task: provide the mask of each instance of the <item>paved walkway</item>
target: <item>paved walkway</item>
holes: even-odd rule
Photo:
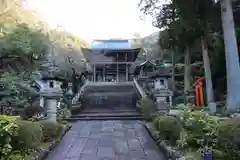
[[[151,139],[146,130],[138,121],[79,121],[75,123],[71,129],[64,137],[61,141],[59,145],[53,150],[47,158],[47,160],[165,160],[152,139]]]

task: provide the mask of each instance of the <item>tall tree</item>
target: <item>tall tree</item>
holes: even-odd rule
[[[174,28],[175,30],[175,39],[179,39],[178,43],[181,44],[182,41],[185,45],[185,58],[188,58],[184,61],[188,64],[190,60],[189,61],[189,48],[191,48],[194,43],[193,42],[198,39],[202,39],[201,40],[202,51],[204,64],[205,74],[205,79],[207,91],[207,100],[209,108],[213,112],[215,111],[216,105],[214,102],[212,82],[211,75],[211,70],[209,60],[207,38],[209,32],[214,32],[215,19],[216,13],[216,9],[214,3],[214,1],[210,0],[191,0],[186,3],[182,0],[177,0],[171,1],[165,4],[160,7],[159,6],[160,1],[153,1],[145,0],[140,2],[144,3],[143,4],[143,9],[144,13],[151,14],[155,19],[154,24],[168,24],[166,25],[169,29],[172,26],[178,26]],[[167,11],[165,6],[170,6],[175,5],[177,12],[177,20],[175,24],[169,24],[169,18],[172,14],[169,14],[169,8]],[[185,74],[189,73],[189,70],[186,66]],[[189,86],[187,82],[186,80],[186,86]],[[186,79],[189,76],[185,76]],[[157,25],[161,27],[163,26]]]
[[[235,28],[233,16],[232,5],[232,1],[230,0],[220,0],[221,6],[222,20],[222,24],[224,36],[225,51],[226,59],[227,80],[227,109],[228,113],[236,112],[239,108],[240,102],[240,95],[239,97],[240,91],[240,72],[239,59],[237,43],[236,38]]]
[[[203,59],[204,64],[205,78],[206,90],[208,107],[212,113],[216,112],[216,104],[214,100],[213,88],[211,70],[209,57],[209,53],[207,41],[207,37],[209,33],[213,33],[215,29],[214,23],[217,18],[213,17],[213,15],[217,15],[214,2],[213,0],[192,0],[188,1],[188,4],[183,4],[183,0],[177,0],[177,5],[179,9],[180,15],[185,22],[189,27],[189,28],[193,28],[197,31],[198,35],[199,36],[195,38],[199,38],[201,39],[201,43]]]
[[[194,30],[190,29],[181,18],[179,14],[179,10],[177,7],[177,0],[172,0],[167,3],[160,6],[159,1],[151,1],[145,0],[147,1],[142,1],[142,11],[146,14],[150,14],[152,15],[154,19],[153,24],[154,25],[160,28],[165,28],[164,33],[160,31],[160,38],[159,36],[160,45],[165,49],[172,50],[173,75],[172,80],[173,78],[173,83],[176,83],[174,82],[175,60],[176,54],[183,52],[185,59],[186,65],[185,63],[184,82],[184,93],[187,93],[190,89],[191,71],[191,67],[190,62],[191,64],[190,51],[195,39],[195,34]]]
[[[29,73],[37,68],[44,58],[46,52],[48,52],[50,41],[48,37],[47,33],[39,17],[33,15],[33,12],[26,10],[23,6],[24,0],[16,0],[12,1],[6,0],[1,0],[0,3],[0,44],[0,58],[1,72],[0,83],[2,87],[1,90],[0,103],[3,104],[12,106],[13,105],[20,105],[26,102],[26,101],[31,95],[25,93],[27,92],[33,94],[32,90],[28,86],[30,78],[30,74],[24,74]]]

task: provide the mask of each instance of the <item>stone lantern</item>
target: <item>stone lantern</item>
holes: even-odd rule
[[[169,112],[170,108],[171,105],[172,107],[172,99],[173,93],[169,88],[169,78],[171,78],[171,74],[169,73],[162,73],[158,71],[153,73],[149,76],[149,79],[153,81],[154,85],[152,92],[156,100],[157,105],[158,107],[158,111],[161,112],[165,112],[163,113]]]
[[[62,92],[61,85],[63,80],[59,71],[56,67],[47,67],[47,69],[43,69],[41,80],[42,86],[41,84],[40,95],[42,97],[40,100],[40,104],[43,103],[43,107],[45,108],[47,117],[47,120],[56,122],[57,120],[57,107],[59,102],[58,102],[62,96]]]
[[[56,122],[57,120],[57,109],[58,101],[60,98],[62,94],[60,93],[62,92],[58,92],[60,91],[53,88],[47,87],[49,88],[45,88],[42,90],[40,90],[40,95],[43,97],[44,101],[44,107],[46,110],[47,118],[48,120]]]

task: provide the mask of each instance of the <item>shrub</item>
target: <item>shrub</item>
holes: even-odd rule
[[[19,150],[23,148],[28,149],[33,149],[37,147],[40,143],[42,139],[43,134],[41,126],[39,122],[24,121],[20,120],[21,121],[17,121],[17,125],[19,126],[18,133],[18,135],[16,139],[15,138],[14,148],[19,149]]]
[[[53,140],[54,139],[59,138],[60,135],[62,131],[62,125],[56,122],[53,122],[45,120],[44,121],[40,121],[43,132],[43,140],[44,142]]]
[[[13,117],[5,116],[0,115],[0,159],[4,158],[7,159],[11,153],[13,149],[12,150],[12,145],[13,141],[12,141],[17,135],[18,125],[17,127],[16,122],[14,118]]]
[[[8,160],[25,160],[27,155],[23,155],[22,153],[15,153],[11,154],[8,158]]]
[[[219,130],[219,119],[215,117],[211,116],[209,116],[206,112],[202,111],[193,111],[193,112],[189,109],[183,111],[183,113],[179,115],[180,121],[184,129],[184,134],[182,134],[186,136],[181,136],[179,142],[178,140],[178,145],[181,147],[187,147],[195,149],[210,149],[216,146],[218,130]]]
[[[155,104],[150,98],[146,97],[147,98],[142,98],[140,102],[140,106],[145,118],[150,119],[152,119],[154,115],[156,112],[156,106]]]
[[[240,118],[234,118],[232,119],[226,120],[221,123],[218,135],[219,147],[222,150],[226,153],[226,155],[225,159],[230,159],[234,160],[236,159],[240,159],[240,138],[239,140],[240,134]]]
[[[172,109],[183,110],[189,107],[190,106],[185,105],[184,103],[180,103],[180,104],[175,105],[177,106],[172,106]]]
[[[176,144],[176,142],[178,139],[180,135],[181,129],[182,131],[182,127],[181,125],[175,117],[169,116],[160,116],[154,119],[156,120],[153,121],[153,125],[156,130],[159,131],[159,135],[162,139],[167,140],[171,143],[174,144]]]
[[[37,105],[30,105],[26,107],[25,107],[21,114],[20,113],[20,117],[24,120],[28,120],[34,117],[34,116],[38,116],[44,114],[44,110],[41,106]]]
[[[185,160],[202,160],[203,158],[201,154],[197,152],[187,152],[185,155]]]
[[[71,111],[65,107],[61,108],[60,107],[57,111],[57,117],[62,119],[63,118],[69,118],[71,115]]]

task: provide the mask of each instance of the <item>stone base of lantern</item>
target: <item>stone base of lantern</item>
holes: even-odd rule
[[[47,120],[55,122],[57,121],[57,103],[61,96],[62,95],[61,92],[53,92],[49,90],[48,91],[42,92],[41,95],[44,99],[44,107],[46,111],[47,115]]]
[[[46,99],[45,100],[45,107],[47,115],[47,120],[55,122],[57,121],[57,99],[52,99],[48,98]]]

